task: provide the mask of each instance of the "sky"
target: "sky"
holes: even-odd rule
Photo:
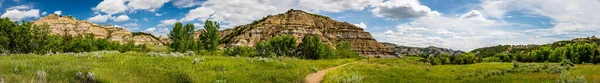
[[[562,40],[600,35],[600,0],[0,0],[0,17],[6,17],[14,21],[33,21],[50,14],[70,15],[75,17],[79,20],[85,20],[104,25],[113,25],[127,29],[134,32],[145,32],[157,35],[166,35],[175,22],[195,24],[197,30],[203,27],[204,21],[208,19],[220,22],[222,29],[226,29],[245,24],[269,15],[283,13],[291,9],[298,9],[327,16],[339,21],[352,23],[370,33],[380,42],[388,42],[405,46],[422,47],[433,46],[468,51],[478,48],[497,45],[544,44]]]

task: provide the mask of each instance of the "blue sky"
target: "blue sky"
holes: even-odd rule
[[[339,21],[345,21],[364,28],[381,42],[389,42],[406,46],[424,47],[429,46],[443,47],[467,51],[480,47],[504,44],[541,44],[580,37],[587,37],[600,34],[600,16],[596,15],[600,12],[600,0],[0,0],[0,12],[3,17],[7,17],[14,21],[19,20],[33,21],[49,14],[58,13],[62,15],[71,15],[81,20],[86,20],[105,25],[115,25],[136,32],[146,32],[158,35],[166,35],[174,22],[179,22],[195,24],[197,29],[202,27],[204,20],[209,19],[218,21],[222,23],[222,28],[231,28],[235,26],[246,24],[268,15],[282,13],[290,9],[299,9],[328,16]]]

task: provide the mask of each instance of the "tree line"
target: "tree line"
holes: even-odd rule
[[[361,57],[359,53],[352,50],[351,43],[346,41],[342,41],[336,44],[335,47],[325,43],[323,43],[318,35],[308,35],[303,38],[302,43],[298,44],[297,43],[295,38],[291,36],[287,35],[283,35],[279,36],[276,36],[268,40],[257,42],[254,47],[242,46],[236,46],[229,48],[225,50],[225,54],[231,56],[236,56],[259,57],[278,57],[282,56],[289,57],[296,57],[308,59],[330,59],[351,58],[359,58]]]
[[[135,45],[131,42],[125,44],[121,44],[117,42],[113,42],[106,39],[97,39],[91,34],[83,35],[79,35],[74,37],[68,34],[62,36],[54,35],[50,34],[50,31],[48,30],[49,26],[45,25],[37,26],[30,22],[13,22],[6,18],[0,18],[0,53],[15,53],[19,54],[26,53],[32,53],[43,54],[48,53],[71,52],[86,52],[104,50],[117,50],[123,52],[130,51],[135,49]]]

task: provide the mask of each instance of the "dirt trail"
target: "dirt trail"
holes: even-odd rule
[[[360,61],[356,61],[354,62],[344,64],[334,67],[329,68],[322,70],[319,71],[315,73],[309,74],[309,75],[305,77],[305,83],[321,83],[321,82],[324,78],[325,74],[330,70],[332,70],[336,69],[340,67],[342,67],[346,65],[358,62]]]

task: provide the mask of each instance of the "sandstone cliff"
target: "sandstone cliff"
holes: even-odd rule
[[[276,15],[271,15],[247,25],[237,26],[232,29],[229,29],[221,31],[222,43],[225,44],[220,47],[243,46],[254,46],[256,42],[267,40],[277,35],[287,34],[296,38],[298,43],[301,43],[304,36],[315,34],[321,36],[321,40],[326,43],[333,46],[336,43],[342,41],[349,41],[352,45],[352,49],[360,53],[364,56],[373,57],[397,57],[390,54],[391,50],[375,40],[369,32],[365,32],[363,29],[346,22],[339,22],[327,17],[309,13],[299,10],[291,10],[285,13]],[[197,37],[203,30],[197,30],[195,36]]]
[[[389,43],[381,43],[384,44],[386,47],[391,48],[391,49],[393,53],[392,54],[402,57],[402,56],[411,55],[419,55],[423,54],[427,55],[436,56],[443,54],[451,55],[459,55],[465,53],[464,51],[461,51],[444,48],[434,47],[432,46],[424,48],[414,47],[403,46],[399,46],[395,44]]]
[[[55,14],[50,14],[49,16],[43,17],[38,20],[33,22],[34,24],[39,26],[42,25],[48,25],[51,32],[51,34],[60,35],[70,35],[75,36],[79,35],[92,34],[97,38],[102,39],[107,39],[111,41],[114,41],[122,43],[126,43],[132,39],[136,45],[143,44],[148,44],[163,45],[167,43],[162,40],[156,38],[152,35],[146,34],[138,35],[134,35],[129,31],[125,29],[112,26],[106,26],[95,24],[91,22],[87,21],[81,21],[71,16],[63,16]]]

